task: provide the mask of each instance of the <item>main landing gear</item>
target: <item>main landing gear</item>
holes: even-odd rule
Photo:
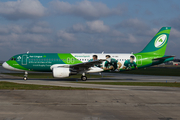
[[[26,81],[28,78],[28,73],[29,72],[25,71],[25,74],[23,79]]]
[[[81,77],[82,82],[83,81],[86,81],[87,80],[87,76],[86,78],[85,73],[83,73]]]

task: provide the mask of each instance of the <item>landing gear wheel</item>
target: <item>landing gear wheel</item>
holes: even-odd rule
[[[23,79],[26,81],[28,78],[28,73],[29,72],[25,71],[25,74]]]
[[[27,79],[27,77],[22,78],[26,81]]]
[[[81,80],[84,81],[88,80],[87,79],[87,77],[85,76],[81,76]]]

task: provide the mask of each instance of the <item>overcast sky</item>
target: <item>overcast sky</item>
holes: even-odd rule
[[[27,52],[34,53],[44,52],[53,53],[100,53],[103,51],[106,53],[123,53],[140,52],[153,37],[160,28],[164,26],[170,26],[172,27],[166,52],[167,55],[175,55],[180,59],[180,54],[179,50],[180,44],[180,0],[63,0],[65,1],[57,0],[1,0],[0,5],[0,60],[7,60],[13,55]]]

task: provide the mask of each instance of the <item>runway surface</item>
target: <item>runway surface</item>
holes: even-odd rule
[[[18,90],[0,90],[0,120],[30,120],[34,119],[51,120],[113,120],[180,120],[180,91],[178,90],[160,89],[155,87],[151,90],[144,89],[138,90],[139,89],[123,90],[125,89],[117,90],[58,90],[60,91],[54,90]]]
[[[63,81],[53,80],[46,79],[48,80],[41,80],[37,79],[29,80],[26,81],[17,79],[16,80],[8,79],[0,79],[0,81],[4,81],[17,83],[28,84],[45,85],[60,86],[69,87],[73,87],[90,88],[96,88],[108,90],[154,90],[152,89],[159,90],[166,90],[179,91],[180,89],[180,88],[172,87],[156,87],[148,86],[150,87],[144,86],[128,86],[122,85],[124,86],[114,85],[108,85],[92,84],[86,84],[75,82],[76,83],[69,81],[71,82],[67,81]]]
[[[163,87],[141,86],[130,86],[108,85],[98,85],[90,84],[78,83],[79,79],[30,79],[26,81],[22,80],[22,78],[4,75],[0,73],[0,81],[6,81],[18,83],[29,84],[51,85],[58,86],[84,87],[89,88],[99,88],[103,90],[0,90],[0,120],[30,120],[34,119],[51,120],[113,120],[180,120],[180,88],[174,87]],[[113,74],[109,73],[105,75],[112,75],[115,77],[105,78],[89,78],[88,82],[92,81],[95,82],[95,81],[99,82],[104,81],[108,82],[113,81],[120,82],[124,81],[143,82],[147,82],[149,81],[154,82],[159,81],[164,82],[168,81],[169,82],[179,81],[180,77],[158,76],[135,75],[123,74]]]

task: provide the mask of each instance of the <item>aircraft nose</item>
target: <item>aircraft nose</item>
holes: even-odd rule
[[[2,64],[3,68],[8,69],[9,65],[5,62]]]

